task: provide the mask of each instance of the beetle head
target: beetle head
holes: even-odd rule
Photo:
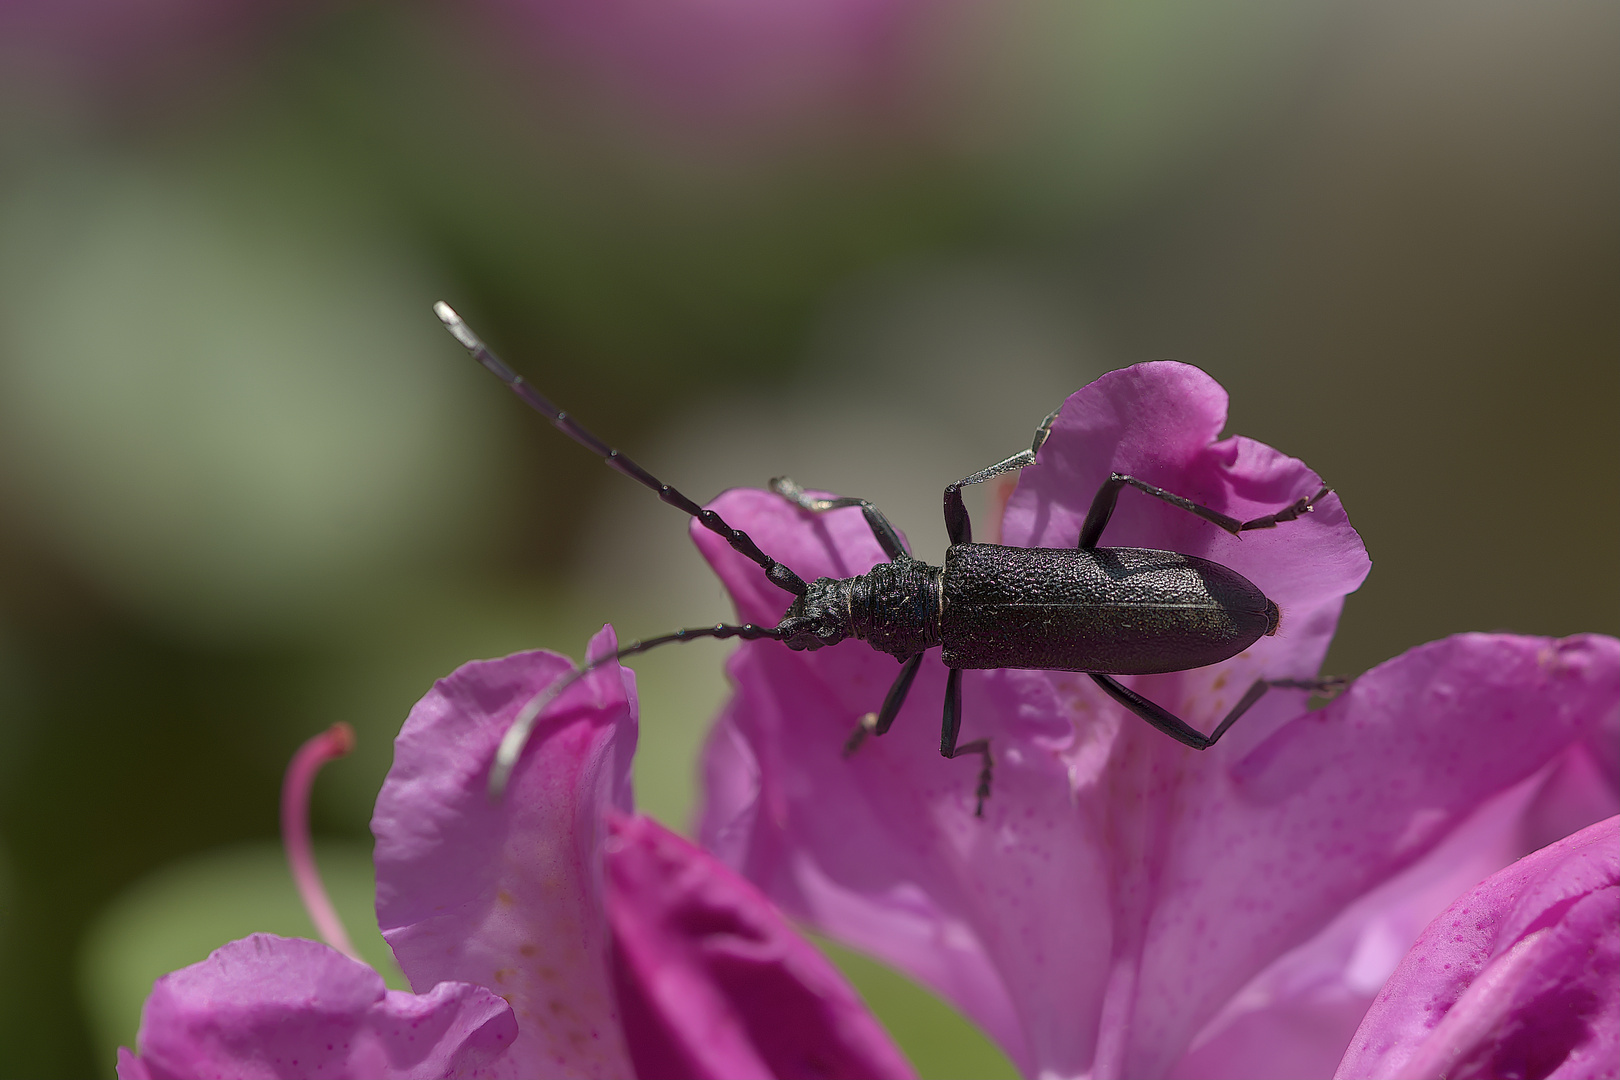
[[[823,577],[809,584],[806,594],[793,601],[778,627],[784,634],[782,639],[789,648],[798,651],[813,651],[839,642],[852,635],[849,613],[849,581]]]

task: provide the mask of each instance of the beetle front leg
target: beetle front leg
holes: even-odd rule
[[[1193,514],[1235,535],[1250,530],[1275,527],[1279,523],[1296,519],[1312,510],[1315,503],[1332,490],[1325,484],[1310,498],[1301,498],[1275,513],[1243,521],[1169,492],[1126,474],[1113,473],[1096,494],[1081,530],[1077,546],[1080,550],[1091,550],[1096,548],[1109,521],[1122,488],[1127,485]]]
[[[849,756],[862,744],[868,735],[880,736],[886,733],[892,724],[904,702],[920,667],[924,654],[919,652],[904,663],[897,677],[888,691],[879,712],[865,714],[847,741],[843,751],[844,756]]]
[[[1348,683],[1343,677],[1327,677],[1311,680],[1280,679],[1276,680],[1258,679],[1219,723],[1212,733],[1207,737],[1167,710],[1143,697],[1107,675],[1090,673],[1090,677],[1114,700],[1164,733],[1192,749],[1203,750],[1212,747],[1231,726],[1273,687],[1311,690],[1318,693],[1336,693]]]
[[[988,739],[980,739],[958,746],[957,742],[961,719],[961,686],[962,668],[949,668],[944,705],[941,742],[941,755],[948,759],[975,753],[981,756],[982,762],[977,784],[975,816],[982,818],[984,805],[990,794],[993,762]]]
[[[772,491],[800,508],[817,513],[849,507],[859,507],[879,544],[889,561],[893,562],[911,559],[896,530],[878,508],[867,500],[856,498],[818,499],[807,494],[800,485],[785,476],[771,479],[769,487]]]

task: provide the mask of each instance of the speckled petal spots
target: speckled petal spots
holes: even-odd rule
[[[1620,818],[1610,818],[1528,856],[1496,874],[1459,900],[1428,927],[1384,988],[1359,1029],[1337,1073],[1340,1078],[1447,1076],[1462,1078],[1518,1076],[1568,1079],[1614,1077],[1620,1068],[1620,948]]]

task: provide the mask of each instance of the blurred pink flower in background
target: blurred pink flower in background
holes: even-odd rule
[[[484,0],[500,26],[519,35],[513,43],[535,49],[551,63],[579,73],[661,115],[703,125],[757,130],[839,112],[851,116],[887,103],[913,74],[933,21],[952,6],[947,0],[504,0]]]
[[[374,817],[380,925],[417,994],[386,990],[378,974],[324,944],[262,935],[229,944],[198,964],[160,979],[143,1013],[138,1056],[120,1055],[124,1080],[201,1075],[368,1077],[490,1076],[911,1077],[910,1066],[834,967],[791,929],[763,896],[712,857],[648,819],[631,815],[630,768],[637,726],[633,675],[615,665],[600,668],[553,704],[498,805],[485,794],[489,763],[502,733],[525,702],[572,667],[563,656],[536,652],[466,665],[436,685],[407,719]],[[613,650],[610,630],[593,640],[592,656]]]
[[[936,739],[944,672],[936,656],[926,662],[893,731],[844,760],[839,750],[861,716],[877,707],[896,671],[893,660],[859,646],[794,654],[770,642],[743,645],[729,665],[737,689],[708,745],[702,840],[793,914],[919,978],[980,1023],[1027,1076],[1330,1075],[1378,986],[1423,924],[1460,892],[1517,855],[1527,793],[1584,744],[1620,700],[1620,641],[1591,635],[1561,640],[1469,634],[1421,646],[1370,671],[1327,708],[1307,712],[1302,691],[1274,691],[1205,754],[1183,748],[1113,704],[1082,674],[1030,671],[969,672],[964,682],[963,739],[989,737],[998,765],[983,822],[973,818],[974,763],[940,759]],[[1113,372],[1070,398],[1009,504],[1001,534],[1010,545],[1073,546],[1092,495],[1111,471],[1126,472],[1242,519],[1263,515],[1317,489],[1320,479],[1300,462],[1241,436],[1221,440],[1227,395],[1201,370],[1165,362]],[[1102,543],[1170,549],[1210,558],[1246,575],[1282,608],[1281,632],[1222,665],[1133,680],[1134,687],[1206,731],[1255,678],[1309,678],[1319,671],[1344,598],[1368,573],[1366,553],[1333,495],[1306,518],[1239,539],[1164,503],[1126,493]],[[863,573],[882,556],[858,511],[811,516],[764,492],[730,491],[714,506],[805,579]],[[1266,973],[1342,981],[1372,925],[1406,937],[1354,974],[1370,986],[1300,1019],[1297,994],[1263,992]],[[694,538],[734,597],[740,620],[773,624],[787,601],[752,564],[696,528]],[[1296,951],[1329,929],[1344,931],[1306,963]],[[1222,1015],[1239,1021],[1203,1035]]]
[[[765,136],[768,129],[837,117],[847,122],[900,103],[911,81],[924,71],[938,21],[958,4],[954,0],[484,0],[485,17],[495,33],[479,45],[484,52],[511,46],[525,67],[547,75],[562,71],[664,118],[686,121],[708,129],[734,128]],[[132,0],[0,0],[0,44],[13,59],[62,66],[73,78],[106,87],[139,84],[172,90],[227,75],[245,51],[306,16],[354,6],[334,0],[271,3],[264,0]],[[441,5],[454,25],[476,24],[466,5]]]

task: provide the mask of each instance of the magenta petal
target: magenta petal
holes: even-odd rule
[[[909,1064],[845,980],[827,960],[791,928],[763,895],[716,859],[646,817],[614,818],[607,860],[609,915],[615,936],[614,971],[630,1049],[637,1076],[761,1080],[768,1077],[847,1078],[913,1077]]]
[[[143,1062],[130,1052],[127,1048],[119,1047],[117,1054],[116,1067],[116,1074],[119,1080],[153,1080],[152,1074],[148,1071]]]
[[[1331,1075],[1339,1053],[1368,1007],[1368,998],[1357,995],[1323,995],[1278,1001],[1270,1007],[1243,1016],[1205,1044],[1182,1058],[1168,1074],[1172,1080],[1206,1080],[1211,1077],[1240,1078],[1244,1080],[1307,1080]]]
[[[490,987],[511,1002],[520,1028],[514,1059],[523,1074],[554,1076],[626,1076],[630,1071],[609,980],[608,937],[599,864],[608,808],[631,809],[630,766],[636,731],[633,674],[614,665],[604,666],[549,705],[499,804],[485,793],[489,769],[500,737],[526,702],[572,667],[568,659],[539,651],[464,666],[437,684],[412,711],[396,743],[395,760],[378,800],[372,825],[376,840],[379,924],[414,987],[453,979]],[[615,647],[610,629],[592,641],[590,656]]]
[[[1186,1044],[1189,1018],[1201,1022],[1267,961],[1305,940],[1359,896],[1426,854],[1479,804],[1530,775],[1583,738],[1620,699],[1620,641],[1593,635],[1555,641],[1499,635],[1463,635],[1414,649],[1362,676],[1341,699],[1295,720],[1187,802],[1183,822],[1156,857],[1156,878],[1129,1043],[1120,1071],[1134,1076],[1159,1072],[1169,1061],[1164,1052]]]
[[[1574,1078],[1615,1076],[1620,1070],[1620,865],[1620,818],[1610,818],[1533,854],[1491,877],[1432,923],[1383,989],[1341,1064],[1339,1077],[1450,1076],[1460,1078],[1505,1076]]]
[[[929,714],[938,707],[939,682],[918,681],[926,704],[907,708],[891,735],[847,761],[815,731],[837,715],[836,702],[785,649],[744,648],[730,665],[739,689],[710,745],[707,767],[727,774],[712,788],[705,838],[785,908],[916,975],[974,1017],[1028,1073],[1150,1076],[1166,1071],[1213,1012],[1268,962],[1321,929],[1358,896],[1417,859],[1484,800],[1522,780],[1573,743],[1620,698],[1620,647],[1610,638],[1577,638],[1566,642],[1473,635],[1425,647],[1371,672],[1329,709],[1300,716],[1249,757],[1231,763],[1181,750],[1130,719],[1080,740],[1062,756],[1010,746],[998,766],[998,789],[981,823],[970,816],[967,772],[937,758]],[[1024,686],[1029,707],[1062,713],[1062,698],[1043,702]],[[1007,685],[1049,685],[1032,673],[1006,673]]]
[[[257,934],[217,949],[208,959],[158,979],[143,1011],[138,1060],[121,1050],[118,1071],[123,1080],[180,1080],[207,1076],[255,1078],[428,1078],[512,1075],[502,1057],[517,1037],[517,1027],[507,1002],[482,987],[444,982],[422,996],[387,990],[380,975],[318,942]]]
[[[1536,807],[1547,790],[1570,775],[1570,761],[1585,759],[1585,748],[1577,744],[1530,778],[1489,800],[1422,860],[1350,904],[1310,941],[1278,958],[1235,995],[1195,1039],[1192,1049],[1171,1069],[1171,1078],[1195,1080],[1210,1076],[1240,1076],[1254,1080],[1289,1080],[1332,1075],[1379,990],[1428,924],[1460,896],[1541,844],[1524,842],[1540,827]],[[1559,836],[1574,832],[1617,811],[1620,807],[1577,820]]]
[[[997,788],[983,822],[972,817],[973,763],[940,759],[937,743],[943,672],[936,658],[928,660],[893,731],[846,760],[840,749],[860,714],[880,701],[897,665],[862,648],[847,646],[819,653],[811,664],[779,647],[743,647],[728,666],[738,689],[709,742],[703,840],[791,913],[911,973],[971,1015],[1029,1075],[1054,1061],[1082,1061],[1095,1028],[1081,1019],[1095,1009],[1108,966],[1109,915],[1092,907],[1104,888],[1104,872],[1086,823],[1076,815],[1065,766],[1051,754],[1008,746],[998,758]],[[982,725],[991,713],[976,681],[968,685],[968,715]]]

